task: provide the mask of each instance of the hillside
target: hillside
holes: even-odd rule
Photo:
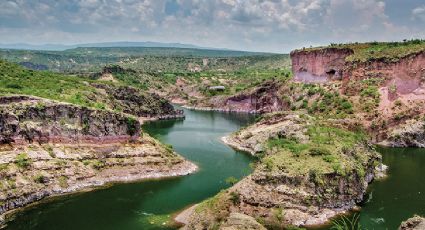
[[[228,189],[184,212],[185,229],[211,229],[224,227],[235,215],[250,215],[259,223],[270,229],[292,228],[292,225],[305,227],[324,223],[334,216],[351,209],[363,200],[369,182],[382,176],[386,168],[380,162],[380,155],[374,150],[373,143],[394,147],[425,147],[424,107],[425,91],[425,53],[423,41],[414,40],[401,43],[376,43],[335,45],[308,49],[302,49],[291,52],[292,75],[279,77],[266,80],[241,91],[234,95],[226,95],[197,102],[194,106],[202,109],[259,113],[264,114],[257,122],[223,139],[229,145],[258,157],[253,173]]]
[[[257,56],[262,57],[270,57],[272,54],[224,50],[216,50],[185,48],[159,47],[83,47],[59,51],[14,50],[12,49],[0,49],[0,58],[17,63],[30,63],[33,65],[39,65],[52,71],[67,72],[91,72],[100,70],[104,66],[110,64],[125,64],[130,67],[142,70],[146,72],[153,71],[185,71],[190,63],[203,64],[203,59],[207,58],[211,58],[210,63],[220,62],[224,59],[229,59],[230,63],[234,62],[247,66],[245,62],[253,62],[250,60],[255,60]],[[221,68],[222,64],[215,66],[216,70]],[[163,59],[167,60],[162,64]]]
[[[94,80],[77,76],[67,75],[45,71],[37,71],[29,70],[15,64],[0,60],[0,95],[22,94],[36,96],[99,109],[113,110],[119,112],[125,112],[140,117],[156,117],[176,114],[172,106],[165,100],[161,98],[157,95],[118,83]]]
[[[415,54],[425,51],[425,40],[416,39],[414,40],[406,40],[402,42],[380,42],[358,43],[336,44],[332,44],[329,46],[308,48],[298,49],[293,52],[298,52],[302,51],[307,52],[312,52],[328,48],[343,49],[347,49],[353,52],[344,59],[349,62],[364,62],[376,60],[395,62],[404,57]]]

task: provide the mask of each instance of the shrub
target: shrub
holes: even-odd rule
[[[313,147],[309,150],[309,154],[312,156],[322,156],[329,155],[331,154],[329,150],[323,147]]]
[[[6,84],[6,88],[15,89],[20,89],[24,88],[20,85],[15,83],[8,83],[10,84]]]
[[[69,187],[68,182],[67,183],[68,178],[65,176],[60,176],[58,180],[59,184],[59,185],[61,188],[65,188]]]
[[[46,183],[48,179],[47,177],[41,174],[37,174],[34,178],[34,181],[37,183]]]
[[[230,195],[230,199],[234,205],[239,204],[240,202],[240,194],[236,192],[231,192]]]
[[[270,159],[264,159],[263,162],[265,165],[266,170],[270,172],[271,171],[273,170],[273,165],[274,165],[272,160]]]
[[[138,126],[138,123],[136,119],[131,117],[127,117],[126,123],[127,125],[127,131],[128,129],[127,133],[131,136],[135,135],[138,129],[137,124]]]
[[[335,156],[331,155],[326,155],[325,157],[324,155],[322,159],[326,162],[331,163],[332,163],[336,161],[337,160]]]
[[[99,170],[105,167],[105,163],[103,161],[97,160],[93,162],[92,163],[92,168],[97,169],[95,170]]]
[[[224,181],[228,184],[233,185],[237,183],[238,181],[238,179],[232,176],[230,177],[229,177]]]
[[[29,159],[28,155],[26,153],[22,153],[18,155],[17,156],[15,160],[15,164],[20,168],[28,168],[31,164],[31,159]]]

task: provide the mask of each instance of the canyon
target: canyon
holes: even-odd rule
[[[0,97],[0,174],[1,180],[0,203],[0,214],[4,221],[4,215],[35,202],[57,195],[70,193],[101,186],[115,182],[127,182],[153,178],[181,176],[196,172],[197,166],[178,155],[169,147],[165,146],[145,133],[141,132],[141,124],[137,118],[127,114],[104,110],[98,110],[66,103],[31,96],[15,95]]]

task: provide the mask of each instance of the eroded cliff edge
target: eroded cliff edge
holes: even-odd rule
[[[380,156],[368,142],[364,134],[350,131],[344,128],[334,126],[331,122],[313,117],[301,112],[283,112],[266,115],[261,121],[223,139],[226,143],[238,149],[250,152],[260,158],[253,173],[229,189],[197,205],[185,221],[185,229],[213,229],[220,226],[227,221],[231,213],[242,213],[253,217],[260,223],[267,227],[281,228],[293,225],[304,226],[322,224],[326,222],[332,217],[354,208],[356,204],[362,201],[368,185],[374,178],[382,176],[383,168]]]
[[[129,115],[105,110],[100,110],[29,96],[8,96],[0,98],[0,215],[7,213],[47,197],[76,191],[113,182],[124,182],[152,178],[186,175],[195,171],[197,167],[146,134],[141,132],[140,123],[138,119]]]
[[[294,80],[308,84],[315,83],[320,83],[324,85],[334,85],[338,93],[347,97],[353,106],[353,115],[349,119],[362,125],[371,135],[375,142],[379,142],[384,145],[395,147],[404,147],[408,146],[419,147],[425,147],[425,129],[423,125],[425,110],[425,42],[411,41],[402,43],[352,44],[336,45],[332,47],[324,47],[296,50],[291,53]]]

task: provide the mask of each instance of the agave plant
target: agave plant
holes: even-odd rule
[[[360,218],[360,214],[357,213],[352,216],[351,219],[345,216],[342,217],[342,218],[335,220],[332,221],[332,225],[333,225],[331,229],[334,230],[360,230],[362,229],[360,224],[359,222]]]

